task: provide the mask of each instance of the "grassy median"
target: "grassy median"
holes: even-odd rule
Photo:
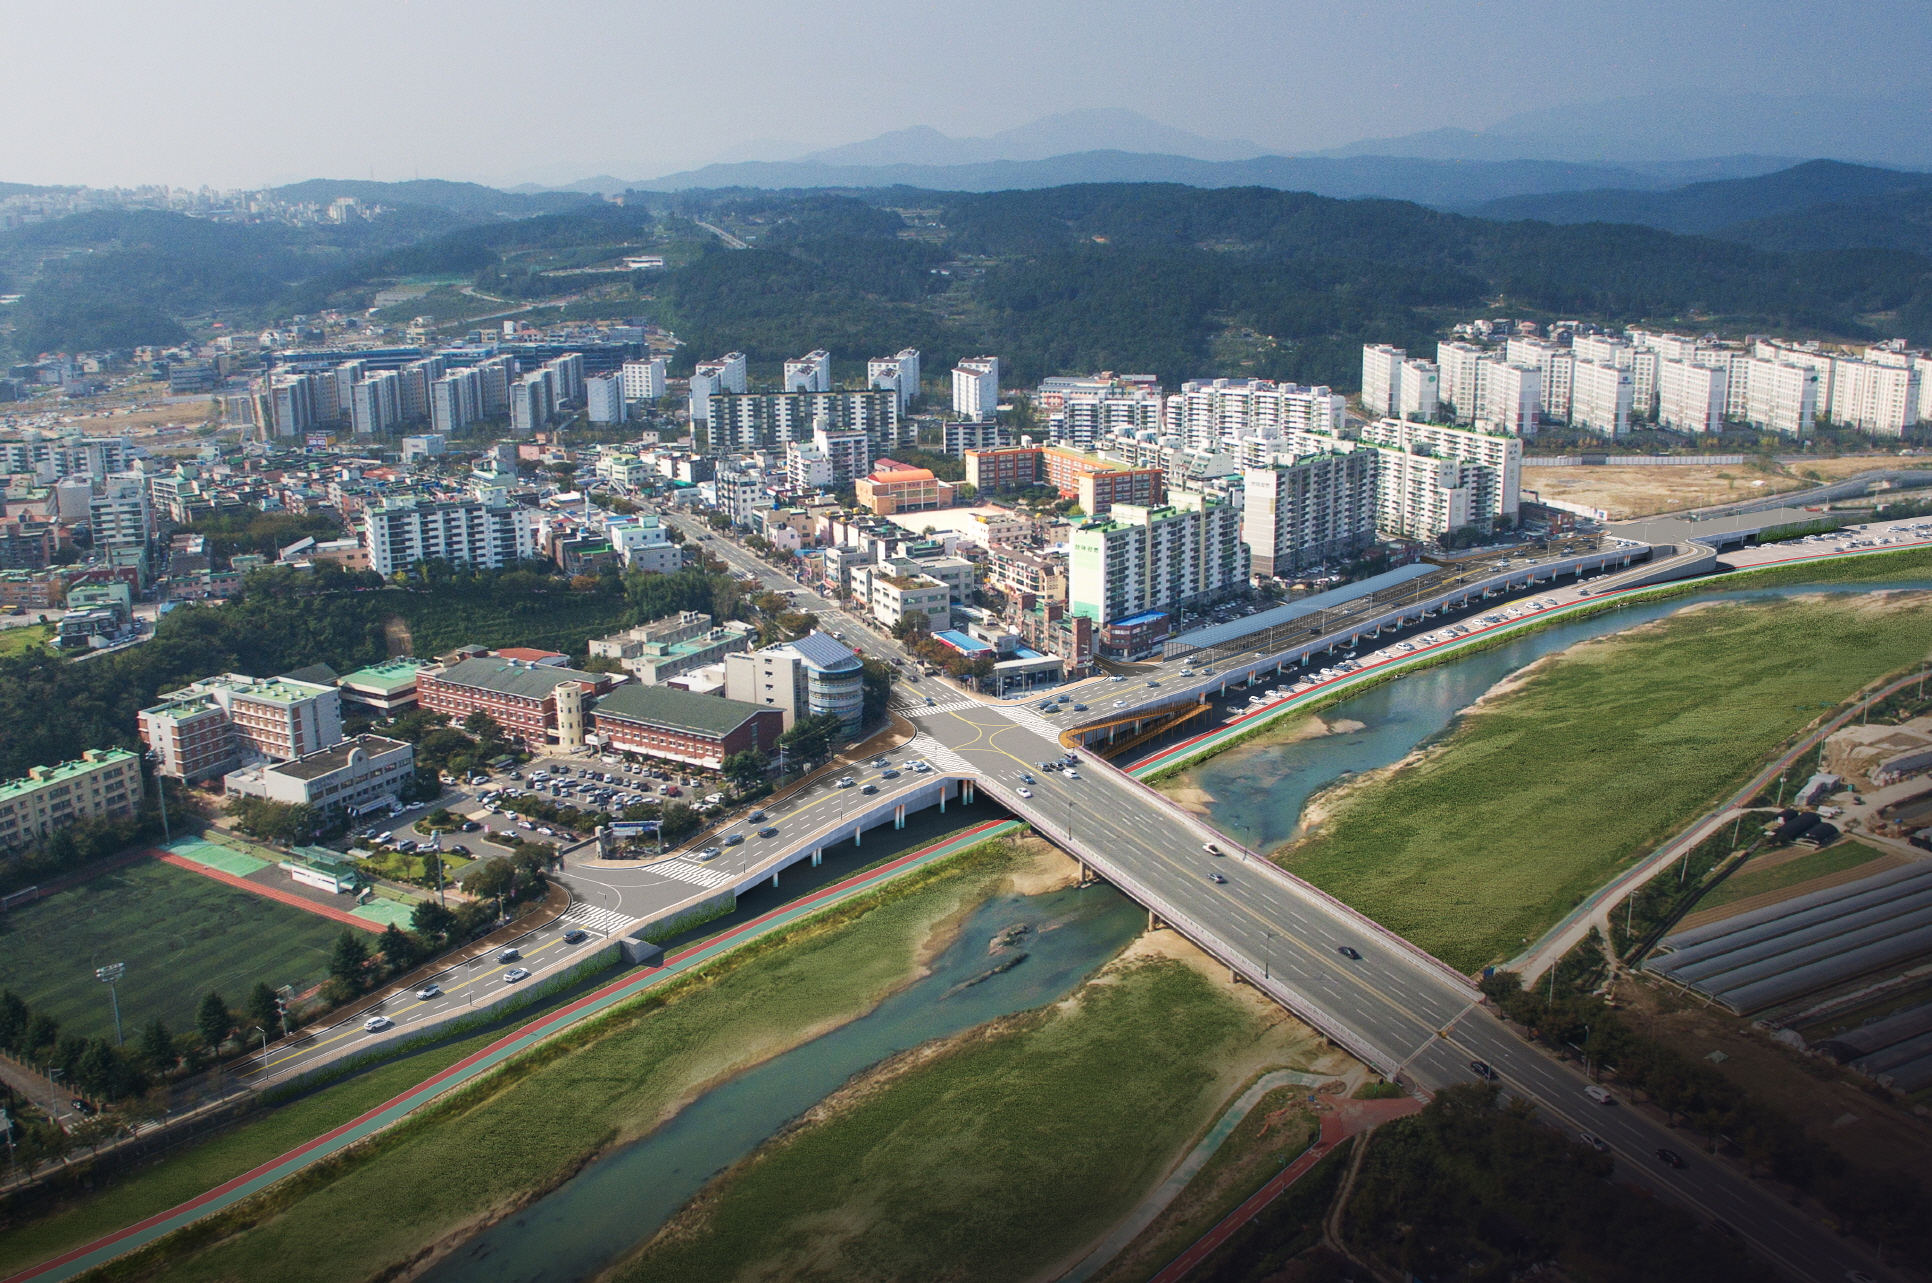
[[[1063,1003],[998,1021],[880,1067],[828,1100],[797,1127],[730,1169],[612,1277],[625,1283],[660,1280],[1016,1279],[1037,1276],[1057,1259],[1069,1265],[1138,1202],[1256,1070],[1312,1050],[1301,1027],[1281,1020],[1193,962],[1160,953],[1172,940],[1164,932],[1131,950]]]
[[[1532,666],[1459,720],[1444,741],[1312,800],[1313,832],[1277,853],[1279,862],[1457,967],[1468,970],[1512,956],[1623,866],[1750,777],[1786,738],[1872,680],[1922,661],[1932,640],[1932,596],[1915,594],[1704,604],[1640,628],[1584,643]]]
[[[365,1143],[313,1166],[255,1197],[104,1267],[103,1277],[190,1279],[276,1278],[281,1283],[323,1282],[378,1275],[558,1184],[606,1147],[645,1134],[686,1101],[714,1084],[867,1010],[915,974],[921,950],[950,920],[997,888],[1016,861],[1011,846],[996,841],[922,870],[735,951],[699,971],[571,1029]]]

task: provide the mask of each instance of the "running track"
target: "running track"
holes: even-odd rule
[[[234,1204],[396,1122],[447,1091],[476,1078],[581,1019],[596,1014],[729,952],[732,948],[849,897],[876,888],[897,875],[957,853],[977,843],[1023,827],[1011,820],[986,822],[946,842],[920,850],[816,892],[665,959],[663,965],[620,979],[506,1036],[382,1105],[193,1199],[9,1277],[4,1283],[66,1280]]]

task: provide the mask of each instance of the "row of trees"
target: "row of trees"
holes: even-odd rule
[[[55,830],[36,845],[0,854],[0,893],[7,893],[83,869],[135,844],[161,837],[163,827],[158,806],[151,796],[133,818],[121,819],[102,817],[84,819]],[[174,814],[178,821],[184,812],[178,808]],[[180,804],[171,800],[170,805],[179,808]]]

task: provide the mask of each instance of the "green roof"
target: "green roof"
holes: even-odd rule
[[[405,657],[359,669],[342,676],[338,681],[338,687],[374,690],[386,695],[414,685],[421,669],[426,666],[423,662]]]
[[[773,710],[760,705],[699,694],[667,686],[627,683],[601,698],[595,706],[596,715],[719,737],[728,734],[759,713]]]
[[[43,768],[32,768],[40,773],[0,783],[0,801],[10,800],[63,781],[83,776],[104,766],[136,759],[132,752],[120,749],[94,751],[94,760],[79,759]]]
[[[556,687],[566,682],[583,682],[593,686],[609,679],[603,676],[550,665],[530,665],[495,657],[464,660],[435,675],[436,679],[453,685],[487,690],[495,693],[540,700],[549,697]]]

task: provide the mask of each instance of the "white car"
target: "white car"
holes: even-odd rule
[[[1030,799],[1034,796],[1029,789],[1021,788],[1016,791],[1021,799]]]
[[[388,1029],[393,1026],[393,1021],[383,1015],[377,1014],[367,1018],[363,1024],[365,1031],[376,1032]]]

